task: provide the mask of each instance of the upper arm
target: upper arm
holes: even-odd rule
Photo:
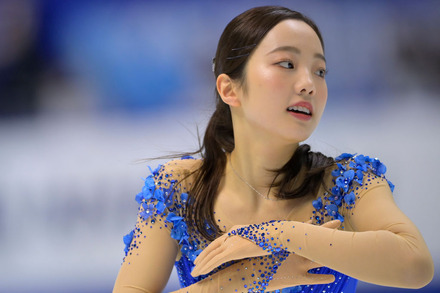
[[[393,198],[392,191],[394,187],[392,183],[386,179],[385,174],[387,170],[384,164],[377,159],[362,155],[343,154],[337,159],[337,167],[331,172],[334,177],[334,186],[331,191],[332,195],[328,197],[327,207],[332,204],[339,207],[335,218],[341,218],[345,222],[343,225],[346,230],[351,230],[355,232],[386,230],[397,234],[402,233],[410,233],[414,235],[419,235],[417,228],[401,210],[397,206]]]
[[[354,231],[373,231],[386,230],[398,235],[402,235],[413,244],[419,241],[423,241],[422,237],[416,227],[412,222],[398,207],[395,202],[391,191],[388,184],[379,184],[363,192],[363,193],[357,201],[355,206],[347,218]]]
[[[170,237],[170,231],[166,228],[162,222],[151,223],[151,220],[145,221],[139,216],[133,236],[133,240],[119,272],[114,288],[114,292],[162,292],[168,281],[178,250],[176,241]]]
[[[174,223],[178,223],[183,218],[182,212],[187,184],[181,181],[184,174],[187,170],[186,165],[190,165],[189,160],[176,160],[160,166],[145,179],[145,185],[140,193],[136,196],[136,200],[139,204],[139,213],[135,229],[123,239],[126,244],[126,254],[114,287],[114,292],[161,292],[166,285],[179,250],[178,242],[174,239],[177,236],[172,233]]]
[[[421,248],[425,247],[424,240],[416,226],[412,222],[398,207],[394,200],[392,192],[393,185],[384,176],[386,169],[382,163],[376,159],[377,166],[370,164],[363,173],[361,181],[355,174],[351,189],[354,193],[355,197],[354,203],[341,209],[348,226],[353,232],[374,231],[388,231],[403,237],[408,245],[413,248]],[[350,168],[361,168],[362,166],[358,164],[350,163]],[[382,167],[383,171],[377,169]]]

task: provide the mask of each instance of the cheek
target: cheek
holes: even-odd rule
[[[320,115],[322,115],[323,112],[327,102],[327,95],[328,97],[327,86],[325,82],[318,88],[317,103],[320,111]]]
[[[269,68],[266,66],[260,66],[255,68],[254,67],[250,81],[254,83],[257,93],[262,92],[268,92],[272,93],[275,91],[281,90],[285,84],[285,82],[280,75],[276,73],[273,69]]]
[[[321,90],[322,95],[321,98],[321,104],[322,102],[323,106],[325,106],[327,101],[328,93],[326,84],[325,83]]]

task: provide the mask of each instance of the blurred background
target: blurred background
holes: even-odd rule
[[[303,12],[317,22],[324,36],[329,72],[328,78],[329,98],[326,112],[318,129],[308,141],[314,148],[334,157],[342,152],[357,152],[380,158],[388,167],[388,178],[396,185],[395,198],[398,205],[419,227],[433,255],[437,270],[433,281],[427,288],[410,292],[440,292],[439,192],[437,188],[440,141],[440,1],[341,1],[143,1],[137,0],[65,1],[0,0],[0,264],[0,292],[110,292],[124,255],[122,237],[135,225],[137,205],[133,198],[143,186],[142,178],[149,174],[147,164],[154,166],[162,161],[138,163],[140,159],[170,154],[175,151],[191,151],[197,149],[197,128],[202,132],[213,108],[214,80],[210,64],[222,30],[233,17],[253,6],[279,4]],[[361,283],[358,292],[405,292],[411,290],[393,289]],[[174,271],[165,292],[179,288]]]

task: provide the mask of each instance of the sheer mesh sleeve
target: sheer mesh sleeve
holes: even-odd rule
[[[356,205],[368,190],[381,186],[393,190],[395,186],[385,178],[386,169],[385,165],[376,158],[372,158],[362,155],[353,155],[345,153],[335,159],[337,163],[331,173],[331,188],[325,192],[323,196],[318,197],[313,203],[315,209],[313,218],[312,219],[314,224],[321,224],[331,220],[339,220],[342,222],[341,229],[346,227],[345,219],[351,215]]]
[[[151,175],[144,179],[144,185],[141,192],[135,198],[139,205],[138,218],[134,229],[124,237],[125,249],[125,256],[114,287],[114,292],[161,292],[167,283],[175,260],[179,255],[179,232],[184,224],[182,216],[182,206],[187,198],[186,192],[187,184],[183,184],[187,171],[185,167],[195,160],[176,160],[160,166],[154,170],[150,169]]]
[[[417,228],[397,206],[394,201],[392,193],[395,187],[385,176],[387,168],[379,159],[361,155],[353,155],[345,153],[336,158],[337,166],[332,172],[333,180],[333,186],[328,194],[314,202],[318,219],[321,223],[330,220],[337,219],[342,221],[341,229],[346,231],[332,230],[310,225],[299,225],[301,232],[296,230],[295,235],[301,235],[302,242],[294,247],[293,251],[343,273],[364,281],[387,286],[406,287],[425,285],[432,274],[432,258],[424,240]]]
[[[432,258],[422,236],[416,227],[395,204],[391,192],[394,187],[384,176],[386,168],[379,160],[360,155],[343,154],[337,161],[337,168],[332,172],[334,185],[330,192],[318,199],[313,204],[316,210],[314,218],[317,223],[321,224],[330,220],[339,220],[351,229],[334,230],[315,225],[296,222],[280,221],[248,226],[240,231],[236,231],[240,236],[253,240],[259,246],[269,243],[274,248],[273,242],[277,241],[278,246],[330,268],[360,280],[386,286],[416,288],[426,285],[432,278],[433,270]]]

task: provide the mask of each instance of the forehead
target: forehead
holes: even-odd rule
[[[260,43],[256,50],[263,54],[267,54],[278,47],[291,46],[295,47],[303,51],[314,54],[318,53],[323,54],[322,46],[319,38],[315,31],[307,24],[300,20],[289,19],[280,22],[269,31]]]

